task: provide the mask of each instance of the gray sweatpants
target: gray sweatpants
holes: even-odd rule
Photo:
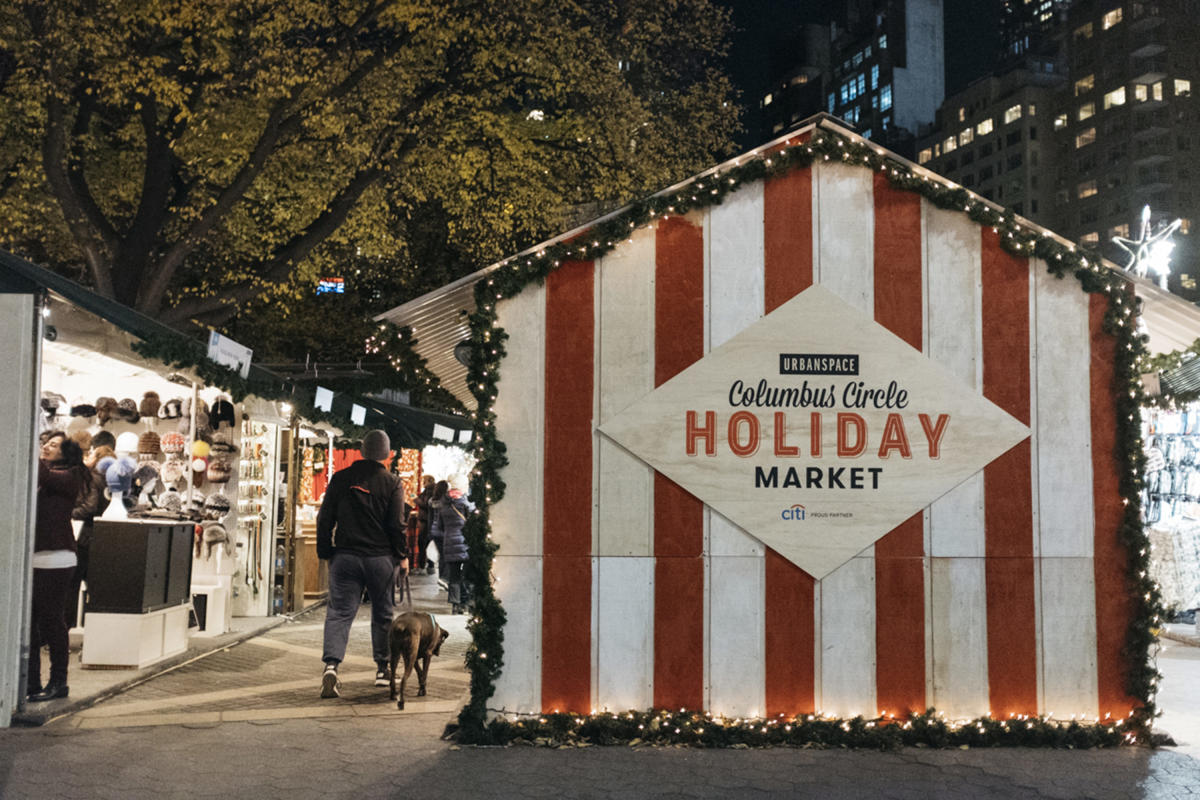
[[[365,587],[372,608],[371,631],[373,657],[377,664],[389,662],[388,635],[393,612],[393,560],[390,555],[370,556],[336,551],[329,564],[329,591],[323,640],[323,661],[340,663],[344,659],[349,633]]]

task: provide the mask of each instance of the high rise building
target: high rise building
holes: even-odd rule
[[[1112,236],[1136,236],[1142,208],[1149,204],[1154,226],[1182,217],[1182,233],[1187,234],[1200,216],[1200,196],[1192,182],[1200,176],[1200,142],[1196,131],[1199,107],[1193,95],[1193,83],[1200,79],[1200,4],[1193,0],[1158,0],[1154,2],[1121,2],[1117,0],[1077,0],[1068,13],[1068,45],[1069,82],[1053,120],[1058,157],[1053,227],[1084,243],[1100,245],[1105,255],[1123,264],[1127,257],[1111,243]],[[1196,276],[1195,251],[1187,236],[1179,237],[1176,264]]]
[[[834,114],[856,127],[864,136],[911,157],[917,129],[932,122],[945,91],[943,0],[842,0],[829,9],[828,17],[803,24],[778,39],[773,46],[771,84],[758,100],[764,140],[777,136],[792,125],[822,110]]]

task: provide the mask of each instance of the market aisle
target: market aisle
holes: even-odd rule
[[[223,722],[402,714],[437,714],[450,719],[464,703],[470,681],[462,663],[469,641],[465,616],[451,616],[433,576],[413,577],[415,608],[436,614],[439,623],[451,633],[439,656],[431,662],[427,697],[416,697],[416,676],[410,678],[406,711],[399,712],[388,698],[388,689],[374,687],[374,663],[370,657],[370,606],[362,606],[352,628],[346,659],[341,668],[343,686],[341,698],[325,700],[319,698],[323,612],[319,610],[294,623],[286,623],[248,641],[172,670],[113,698],[58,721],[55,725],[89,729],[158,725],[219,723]]]
[[[1157,667],[1164,677],[1158,701],[1163,714],[1158,723],[1157,728],[1170,734],[1177,743],[1176,751],[1200,760],[1200,646],[1195,646],[1196,637],[1191,637],[1191,644],[1164,638],[1160,639],[1161,647],[1157,660]],[[1187,632],[1183,626],[1171,626],[1179,628],[1181,632]]]

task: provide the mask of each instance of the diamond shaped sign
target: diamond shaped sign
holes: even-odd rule
[[[806,290],[600,426],[599,430],[750,534],[819,580],[1029,435],[1029,429],[938,364],[818,284]]]

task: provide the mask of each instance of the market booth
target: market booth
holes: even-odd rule
[[[487,654],[470,662],[495,695],[472,696],[473,709],[488,716],[687,708],[740,719],[816,713],[837,718],[903,716],[932,707],[954,720],[1039,714],[1094,722],[1126,719],[1153,699],[1148,649],[1158,608],[1155,590],[1142,573],[1135,416],[1141,392],[1134,369],[1135,282],[1067,242],[861,139],[825,117],[786,137],[381,316],[419,329],[418,348],[446,385],[478,406],[481,466],[473,489],[498,549],[489,567],[504,611],[502,658],[486,601],[475,641]],[[445,356],[466,339],[477,353],[471,368]],[[1158,296],[1152,313],[1178,313],[1179,305]]]

